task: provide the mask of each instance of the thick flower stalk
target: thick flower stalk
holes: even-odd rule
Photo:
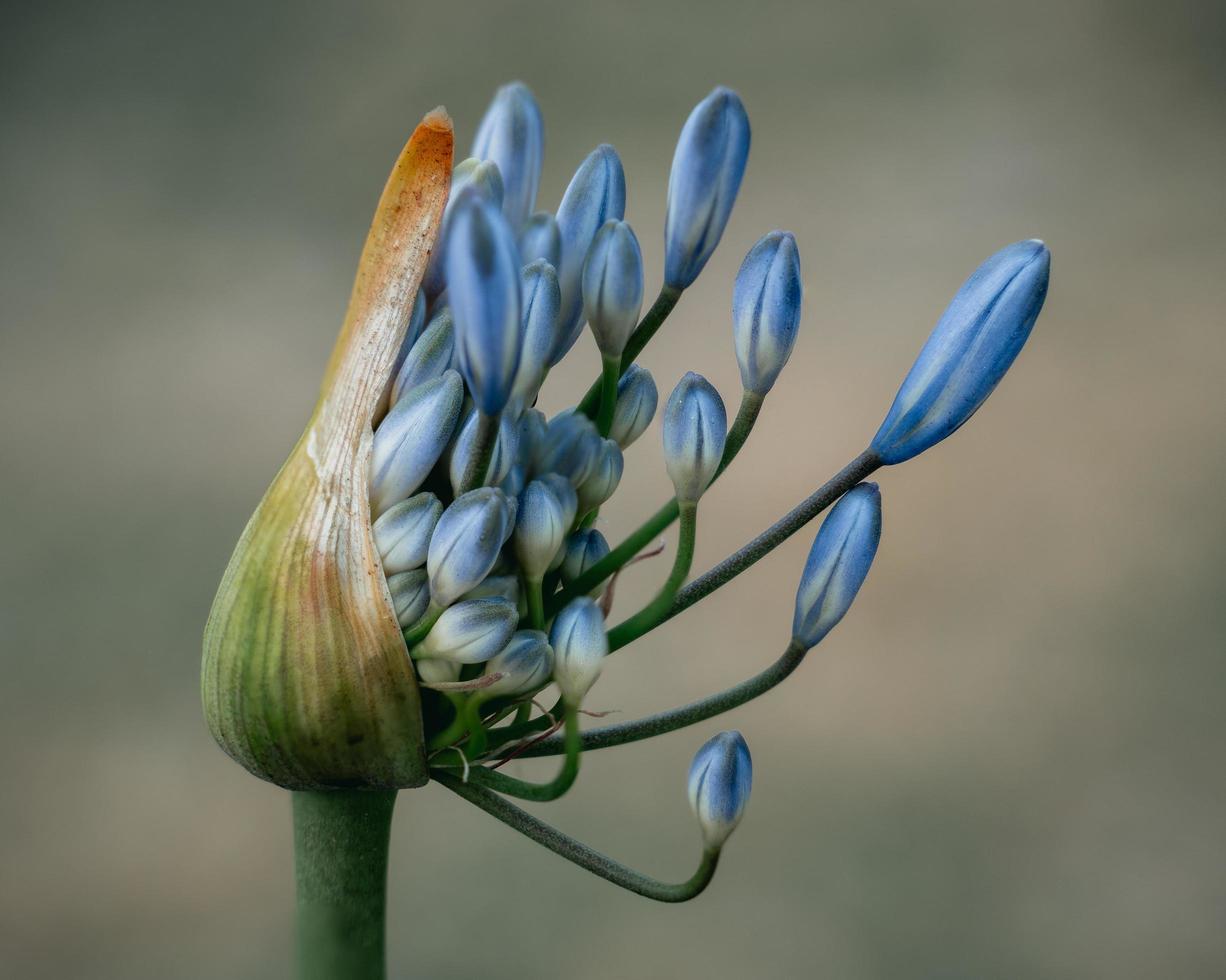
[[[710,884],[723,846],[745,810],[751,783],[750,752],[739,732],[724,732],[702,745],[689,774],[688,791],[702,841],[696,871],[679,883],[660,882],[568,838],[508,800],[553,801],[578,783],[583,752],[660,735],[710,719],[766,693],[791,674],[847,614],[869,573],[881,535],[881,492],[867,475],[925,451],[964,424],[998,384],[1028,336],[1046,295],[1049,254],[1039,241],[1011,245],[985,262],[954,297],[865,452],[759,536],[699,577],[691,579],[699,516],[728,506],[711,487],[747,441],[798,340],[803,296],[798,245],[791,233],[771,230],[750,247],[733,285],[731,357],[738,363],[743,391],[731,425],[719,390],[692,371],[672,385],[658,427],[674,495],[621,542],[610,543],[601,527],[633,460],[631,446],[652,427],[660,400],[655,378],[638,360],[722,239],[748,162],[749,119],[738,95],[719,87],[694,109],[681,131],[671,170],[664,219],[664,270],[645,270],[636,232],[625,222],[626,182],[616,150],[601,144],[581,162],[555,211],[537,210],[544,143],[542,115],[529,89],[517,82],[500,89],[478,129],[471,156],[452,170],[451,124],[441,112],[429,115],[406,146],[379,204],[344,326],[309,427],[251,519],[223,580],[206,630],[203,686],[206,717],[223,748],[259,776],[295,791],[302,975],[358,978],[382,976],[383,872],[393,792],[433,780],[567,859],[631,891],[665,902],[691,899]],[[583,730],[583,715],[600,713],[600,678],[613,654],[729,582],[833,504],[801,570],[790,635],[778,660],[739,685],[657,715]],[[671,564],[648,604],[614,617],[617,576],[650,573],[639,561],[674,521],[679,523]],[[552,371],[573,348],[602,369],[580,403],[548,417],[535,404]],[[553,769],[530,777],[505,769],[512,759],[559,755]],[[643,314],[644,282],[654,274],[661,280],[657,299]]]

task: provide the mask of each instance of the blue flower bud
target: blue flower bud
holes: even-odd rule
[[[624,450],[640,437],[652,420],[658,404],[658,392],[653,378],[650,372],[636,364],[632,364],[622,376],[618,384],[617,396],[610,436]]]
[[[568,528],[562,503],[546,483],[536,480],[527,484],[520,498],[517,521],[512,538],[515,554],[528,581],[540,581],[561,548]]]
[[[750,129],[747,115],[738,95],[727,88],[717,87],[690,114],[679,137],[670,172],[665,223],[665,283],[676,289],[685,289],[697,278],[720,240],[734,203],[746,165],[750,144]]]
[[[503,649],[512,637],[519,620],[519,613],[514,604],[502,598],[482,598],[459,602],[445,610],[434,624],[429,633],[410,653],[415,658],[437,658],[459,663],[484,663]]]
[[[519,461],[527,467],[531,467],[538,451],[543,442],[547,425],[544,414],[537,409],[527,408],[522,411],[518,424],[519,428],[518,437]]]
[[[847,612],[866,577],[877,550],[881,531],[881,497],[876,483],[861,483],[845,494],[834,506],[820,528],[808,556],[797,592],[793,625],[793,641],[808,649],[820,642]]]
[[[666,467],[679,502],[696,502],[716,474],[724,450],[727,422],[725,407],[719,393],[704,377],[689,371],[677,385],[666,404],[663,417],[663,444]]]
[[[414,668],[419,682],[429,685],[434,684],[453,683],[460,679],[462,665],[451,661],[432,658],[425,658],[414,661]]]
[[[611,549],[604,535],[596,528],[585,528],[572,533],[567,539],[564,550],[564,558],[559,570],[563,584],[568,586],[599,561],[607,556]],[[591,594],[599,593],[604,587],[602,583]]]
[[[638,321],[643,299],[643,264],[639,243],[630,226],[623,221],[611,220],[603,225],[594,238],[583,269],[581,283],[584,311],[601,354],[607,358],[620,357]]]
[[[411,348],[397,371],[391,390],[392,405],[407,392],[441,375],[452,366],[454,355],[454,337],[453,320],[449,307],[442,307],[430,320],[421,335]]]
[[[542,259],[556,268],[560,262],[562,246],[560,233],[557,222],[553,215],[547,212],[537,212],[530,217],[520,233],[519,248],[522,262],[529,263]]]
[[[393,379],[397,377],[406,357],[420,335],[425,324],[427,309],[425,291],[419,288],[414,303],[410,318],[395,361],[389,376]]]
[[[429,604],[430,596],[426,572],[421,568],[389,575],[387,581],[388,589],[391,596],[394,610],[401,629],[405,629],[417,622],[426,611]]]
[[[1006,247],[985,261],[959,290],[931,334],[905,380],[870,447],[887,465],[902,462],[929,448],[959,429],[989,396],[1013,362],[1028,337],[1046,298],[1051,254],[1040,240],[1027,240]]]
[[[497,415],[508,402],[519,361],[521,333],[520,305],[520,267],[516,245],[504,217],[491,203],[467,188],[456,202],[445,247],[445,268],[455,329],[457,365],[478,408],[487,415]]]
[[[544,127],[541,113],[531,90],[521,82],[513,82],[499,88],[479,126],[473,143],[472,156],[496,163],[503,181],[503,212],[512,228],[518,229],[533,210],[539,185],[544,149]]]
[[[600,506],[611,498],[616,491],[622,477],[624,468],[624,461],[622,453],[617,443],[609,438],[601,441],[601,449],[597,455],[595,465],[591,473],[576,489],[580,513],[586,513]]]
[[[608,652],[608,646],[603,617],[599,608],[593,600],[587,597],[580,597],[571,601],[557,614],[550,632],[550,642],[554,652],[553,680],[557,685],[563,701],[569,706],[577,708],[599,676]]]
[[[431,493],[425,491],[390,507],[373,523],[372,530],[376,547],[379,553],[385,574],[390,575],[418,568],[425,564],[431,535],[444,508],[441,502]]]
[[[488,575],[478,586],[463,595],[463,599],[491,598],[504,598],[519,607],[520,596],[518,575]]]
[[[535,459],[535,472],[539,475],[551,472],[562,474],[576,487],[591,475],[601,449],[601,437],[594,423],[583,414],[571,411],[560,413],[549,421]]]
[[[749,251],[738,272],[733,293],[733,336],[735,350],[744,390],[764,397],[770,391],[791,354],[795,342],[801,315],[802,290],[799,256],[794,237],[788,232],[774,231],[761,238]]]
[[[701,828],[705,846],[709,849],[718,850],[737,826],[746,808],[752,787],[752,762],[748,747],[742,735],[736,731],[726,731],[718,734],[704,744],[695,755],[689,771],[688,794],[691,806]]]
[[[563,508],[563,525],[568,528],[572,526],[578,514],[578,499],[576,491],[572,483],[564,476],[558,473],[543,473],[535,479],[545,484],[552,490]]]
[[[448,239],[453,211],[464,190],[469,188],[491,202],[494,207],[501,208],[503,197],[503,183],[497,165],[491,162],[470,157],[457,165],[453,172],[448,200],[440,226],[440,231],[423,279],[422,288],[435,304],[447,285],[445,273],[445,244]]]
[[[395,503],[412,495],[421,485],[445,449],[458,421],[463,398],[463,385],[460,375],[448,370],[442,376],[410,390],[393,405],[374,433],[371,456],[370,500],[372,513],[377,517]]]
[[[603,143],[586,158],[572,179],[564,195],[556,216],[562,243],[560,262],[557,267],[561,292],[561,308],[559,330],[561,342],[551,358],[551,366],[561,360],[574,344],[582,330],[583,321],[582,272],[589,249],[598,230],[610,219],[620,220],[624,217],[625,201],[625,180],[621,162],[613,147]]]
[[[434,530],[427,558],[432,603],[437,607],[445,607],[478,585],[492,569],[510,528],[511,517],[507,499],[501,490],[483,486],[460,496],[444,512]]]
[[[512,396],[521,404],[530,404],[535,398],[545,377],[553,351],[558,341],[558,321],[560,306],[560,291],[556,270],[546,261],[538,259],[523,268],[521,275],[522,329],[522,344],[519,364],[512,388]]]
[[[553,653],[545,633],[537,630],[522,630],[516,632],[506,647],[485,664],[483,675],[502,674],[501,678],[487,687],[480,689],[481,700],[497,697],[512,697],[527,694],[543,686],[549,680],[553,664]]]
[[[517,459],[518,421],[510,418],[508,412],[499,416],[498,432],[484,481],[489,485],[500,484],[506,477]],[[468,464],[474,453],[476,436],[479,423],[478,413],[473,411],[460,427],[458,436],[451,449],[448,464],[448,475],[453,492],[458,493]]]
[[[522,492],[527,482],[526,470],[521,463],[515,462],[498,486],[509,499],[517,499]]]

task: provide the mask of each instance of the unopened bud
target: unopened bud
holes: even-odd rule
[[[688,794],[691,806],[700,826],[706,848],[718,850],[737,826],[747,805],[752,785],[752,762],[748,747],[742,735],[736,731],[727,731],[714,736],[698,750],[689,769]]]
[[[459,602],[445,610],[432,627],[429,633],[411,652],[414,658],[438,658],[460,663],[481,663],[487,661],[504,647],[514,633],[519,617],[516,606],[504,598],[482,598]]]
[[[696,502],[714,477],[722,457],[726,438],[727,419],[723,402],[717,391],[706,379],[690,371],[679,382],[667,402],[663,417],[663,440],[665,464],[679,502]]]

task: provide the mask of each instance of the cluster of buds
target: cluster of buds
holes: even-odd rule
[[[582,752],[673,731],[741,705],[781,682],[845,615],[868,573],[881,534],[881,495],[867,475],[928,449],[962,425],[994,389],[1030,332],[1046,293],[1049,255],[1040,241],[1020,242],[993,255],[971,276],[942,317],[867,450],[781,520],[706,574],[690,581],[700,501],[745,443],[792,352],[802,318],[800,257],[793,234],[772,230],[749,248],[732,288],[732,344],[742,381],[741,403],[731,423],[717,388],[694,372],[677,380],[663,407],[659,429],[674,496],[625,540],[611,546],[597,523],[621,483],[627,450],[651,427],[660,397],[654,377],[636,360],[707,263],[723,234],[747,165],[751,129],[737,94],[719,87],[695,107],[681,131],[669,177],[662,286],[644,315],[645,275],[638,238],[625,220],[626,180],[614,147],[600,145],[580,164],[554,213],[536,209],[544,149],[543,117],[529,89],[514,83],[499,90],[478,129],[470,158],[451,168],[449,121],[432,113],[409,142],[379,206],[346,324],[312,423],[244,534],[218,596],[205,639],[205,711],[218,742],[253,772],[289,788],[413,786],[432,778],[562,855],[632,890],[668,902],[693,897],[710,881],[720,849],[745,810],[751,782],[750,753],[739,732],[723,732],[699,749],[689,775],[689,795],[703,838],[703,860],[691,880],[675,886],[643,876],[562,836],[506,799],[555,800],[575,782]],[[831,505],[799,580],[791,637],[776,663],[732,689],[650,718],[582,731],[579,718],[608,657],[730,580]],[[670,573],[650,602],[611,626],[615,577],[675,520],[679,531]],[[602,372],[580,403],[548,418],[535,405],[550,372],[578,342],[587,326],[599,354]],[[561,755],[557,775],[535,783],[499,771],[511,758]]]

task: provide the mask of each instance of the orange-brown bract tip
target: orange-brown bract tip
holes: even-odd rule
[[[453,128],[452,120],[448,112],[445,107],[440,105],[428,112],[423,118],[420,124],[423,127],[436,129],[450,132]]]

